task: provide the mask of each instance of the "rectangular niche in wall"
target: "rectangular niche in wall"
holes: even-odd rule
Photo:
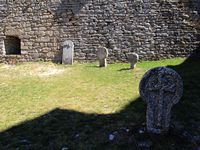
[[[18,37],[12,36],[6,36],[6,38],[4,42],[5,46],[5,49],[6,55],[20,55],[21,53],[21,41]]]

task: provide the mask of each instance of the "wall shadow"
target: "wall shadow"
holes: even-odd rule
[[[78,112],[71,110],[65,110],[57,108],[41,116],[29,121],[22,122],[22,123],[4,131],[0,133],[0,150],[19,149],[23,149],[30,150],[28,149],[47,150],[60,150],[64,147],[75,150],[75,149],[79,150],[86,149],[84,150],[97,149],[122,149],[122,147],[126,149],[138,149],[136,144],[131,130],[135,129],[140,124],[145,121],[145,105],[139,98],[125,107],[125,109],[118,113],[114,114],[109,114],[105,115],[101,114],[87,114]],[[116,132],[118,132],[119,138],[115,141],[109,141],[109,134]],[[127,129],[130,130],[127,133]]]
[[[192,55],[181,64],[176,66],[167,66],[177,71],[181,76],[183,81],[184,87],[184,91],[183,96],[180,101],[174,108],[174,120],[181,122],[186,128],[195,134],[200,135],[200,108],[199,110],[200,104],[200,52],[198,48]]]
[[[54,20],[58,23],[63,24],[61,23],[66,23],[72,21],[79,14],[81,9],[83,8],[86,3],[87,5],[87,1],[89,0],[62,0],[59,5],[56,9],[55,11]]]
[[[88,2],[90,0],[60,0],[60,2],[59,3],[55,3],[51,8],[53,13],[53,21],[54,19],[52,26],[55,25],[57,28],[58,33],[59,31],[59,35],[57,35],[57,43],[59,43],[58,48],[59,52],[55,53],[55,57],[51,60],[55,63],[62,63],[62,53],[63,49],[62,44],[66,39],[70,39],[74,42],[75,46],[75,50],[76,49],[76,45],[79,44],[80,41],[79,36],[81,30],[81,26],[79,25],[81,20],[80,19],[80,12],[83,8]],[[73,39],[75,38],[76,40]]]

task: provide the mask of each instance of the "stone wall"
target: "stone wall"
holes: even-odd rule
[[[13,63],[21,61],[50,60],[60,62],[62,57],[62,43],[66,40],[72,40],[75,45],[75,60],[82,61],[96,61],[96,51],[99,45],[107,47],[110,53],[109,58],[110,62],[115,61],[126,61],[126,53],[131,52],[137,52],[143,60],[151,60],[178,57],[184,57],[197,52],[199,45],[199,40],[200,0],[112,0],[28,0],[2,0],[0,3],[0,62],[6,62]],[[6,55],[4,41],[7,36],[12,36],[19,37],[21,41],[21,55]]]

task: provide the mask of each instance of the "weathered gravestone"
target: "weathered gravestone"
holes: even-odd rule
[[[127,57],[129,62],[130,62],[131,65],[130,68],[133,69],[136,67],[136,63],[137,63],[139,59],[139,55],[135,53],[127,53]]]
[[[147,104],[147,110],[146,114],[147,124],[147,128],[148,132],[153,133],[159,134],[160,133],[164,133],[168,131],[170,125],[171,109],[174,104],[178,103],[183,93],[183,83],[181,78],[177,72],[176,72],[172,69],[165,67],[160,67],[152,69],[145,74],[140,83],[140,94],[142,98]]]
[[[97,51],[97,57],[99,61],[99,67],[106,67],[107,65],[108,50],[107,48],[103,47],[99,47]]]
[[[74,45],[72,41],[68,40],[64,42],[63,45],[63,51],[62,64],[68,64],[72,65],[73,63],[74,49]]]

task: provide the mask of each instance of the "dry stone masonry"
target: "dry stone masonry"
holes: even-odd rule
[[[164,133],[168,131],[170,125],[171,109],[174,104],[178,103],[183,93],[183,83],[181,78],[177,72],[176,72],[172,69],[165,67],[160,67],[152,69],[146,73],[140,83],[140,94],[142,98],[147,104],[147,110],[146,114],[147,124],[147,128],[148,132],[153,133],[158,133],[156,134]]]
[[[62,43],[66,40],[71,40],[74,44],[74,59],[80,61],[95,61],[98,44],[109,49],[109,61],[127,61],[126,54],[130,52],[134,52],[138,54],[142,60],[146,60],[176,57],[181,57],[188,56],[196,51],[199,45],[199,24],[200,0],[116,0],[44,0],[40,1],[36,0],[0,0],[0,62],[13,63],[21,61],[44,60],[52,60],[58,62],[62,62]],[[6,43],[8,38],[12,38],[19,39],[20,45],[20,52],[10,52],[8,56],[6,48],[16,43]]]

